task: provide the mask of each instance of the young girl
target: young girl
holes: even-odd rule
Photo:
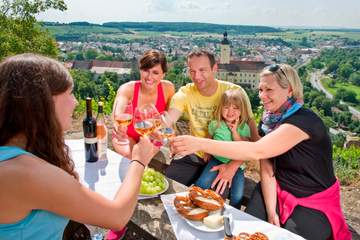
[[[227,90],[222,96],[219,106],[215,113],[215,119],[209,123],[208,128],[209,136],[215,140],[228,141],[248,141],[250,136],[250,129],[246,122],[251,118],[252,112],[250,102],[247,96],[243,90]],[[207,159],[210,160],[207,164],[204,170],[195,184],[200,187],[206,189],[216,187],[216,191],[226,197],[227,193],[223,194],[225,190],[230,190],[230,205],[236,207],[240,207],[240,203],[243,195],[244,185],[244,168],[243,161],[231,161],[230,159],[219,156],[212,157],[208,155]]]

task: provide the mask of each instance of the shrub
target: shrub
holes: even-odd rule
[[[349,148],[344,149],[339,147],[336,147],[334,144],[333,149],[333,156],[334,164],[336,175],[342,184],[347,185],[349,185],[359,180],[360,176],[359,171],[360,173],[360,148],[356,147],[357,146],[352,146]]]

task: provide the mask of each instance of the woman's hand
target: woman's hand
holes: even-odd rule
[[[227,164],[222,164],[215,166],[209,171],[218,171],[218,175],[217,176],[213,182],[211,186],[212,190],[216,185],[216,189],[215,191],[220,194],[223,194],[227,186],[230,188],[232,184],[232,180],[235,174],[238,169],[238,166]]]
[[[187,155],[194,153],[198,151],[201,151],[201,143],[202,138],[200,138],[188,135],[181,135],[170,139],[171,146],[171,150],[172,150],[174,154],[179,154],[184,156]]]
[[[132,152],[132,160],[137,160],[141,162],[146,166],[148,165],[152,158],[158,150],[153,148],[156,148],[149,139],[145,137],[141,137],[139,142],[135,145],[134,146]]]
[[[127,127],[122,126],[119,124],[115,123],[115,125],[113,129],[113,133],[114,137],[116,137],[118,139],[125,138],[127,134]]]
[[[126,135],[127,127],[121,126],[121,125],[116,123],[114,127],[114,132],[116,136],[119,136]]]
[[[280,227],[280,222],[278,214],[276,214],[275,212],[271,214],[268,214],[268,221],[269,223],[274,225]]]

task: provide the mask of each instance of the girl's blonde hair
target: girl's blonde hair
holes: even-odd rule
[[[248,122],[249,119],[253,117],[253,115],[250,102],[248,96],[244,90],[242,89],[237,89],[235,90],[228,90],[224,92],[222,96],[218,107],[214,114],[214,117],[217,122],[217,128],[220,127],[220,124],[223,119],[222,114],[223,108],[228,105],[232,104],[238,107],[240,111],[239,124],[240,126],[247,122]]]

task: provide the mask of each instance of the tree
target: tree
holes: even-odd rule
[[[290,57],[287,59],[287,63],[292,66],[293,66],[297,63],[297,59],[294,57],[295,58]]]
[[[304,36],[301,41],[300,44],[301,45],[305,47],[311,47],[311,43],[309,43],[307,37]]]
[[[338,147],[342,148],[345,142],[346,138],[346,137],[343,133],[339,133],[335,135],[334,134],[330,134],[331,140],[333,144],[334,145]]]
[[[353,71],[352,65],[348,63],[344,63],[346,64],[340,64],[338,71],[339,77],[340,77],[344,80],[346,81],[348,80],[350,76]]]
[[[360,73],[356,72],[355,72],[351,74],[349,80],[352,84],[359,86],[360,86]]]
[[[94,49],[90,49],[85,52],[85,56],[86,60],[92,60],[96,59],[97,55],[98,57],[98,52]]]
[[[307,79],[308,75],[307,68],[304,66],[300,67],[298,70],[298,74],[301,80],[304,81]]]
[[[318,59],[313,59],[311,62],[311,66],[314,68],[318,69],[322,69],[324,66],[324,64]]]
[[[48,31],[42,29],[40,23],[38,23],[35,17],[36,15],[49,9],[54,9],[62,11],[67,9],[66,5],[63,0],[2,0],[0,3],[0,60],[7,56],[27,52],[34,52],[54,57],[58,56],[58,52],[55,40]]]
[[[76,60],[80,61],[85,60],[84,54],[82,52],[78,52],[75,56],[75,60]]]
[[[183,60],[178,60],[174,62],[173,61],[173,66],[167,73],[165,77],[165,78],[173,83],[174,83],[176,89],[178,89],[182,86],[183,86],[187,83],[191,82],[191,80],[185,75],[184,70],[186,69],[185,64]]]
[[[319,95],[314,99],[312,107],[313,106],[314,106],[318,109],[322,109],[324,111],[324,115],[326,116],[330,116],[332,115],[331,108],[332,105],[331,100],[327,99],[326,97],[322,95]]]
[[[356,93],[354,91],[345,89],[343,88],[341,88],[336,92],[335,97],[337,99],[342,100],[346,102],[355,103],[355,104],[359,102],[358,101],[356,98]]]
[[[335,61],[333,61],[331,62],[327,65],[326,71],[325,69],[325,74],[336,72],[338,68],[338,63]]]

